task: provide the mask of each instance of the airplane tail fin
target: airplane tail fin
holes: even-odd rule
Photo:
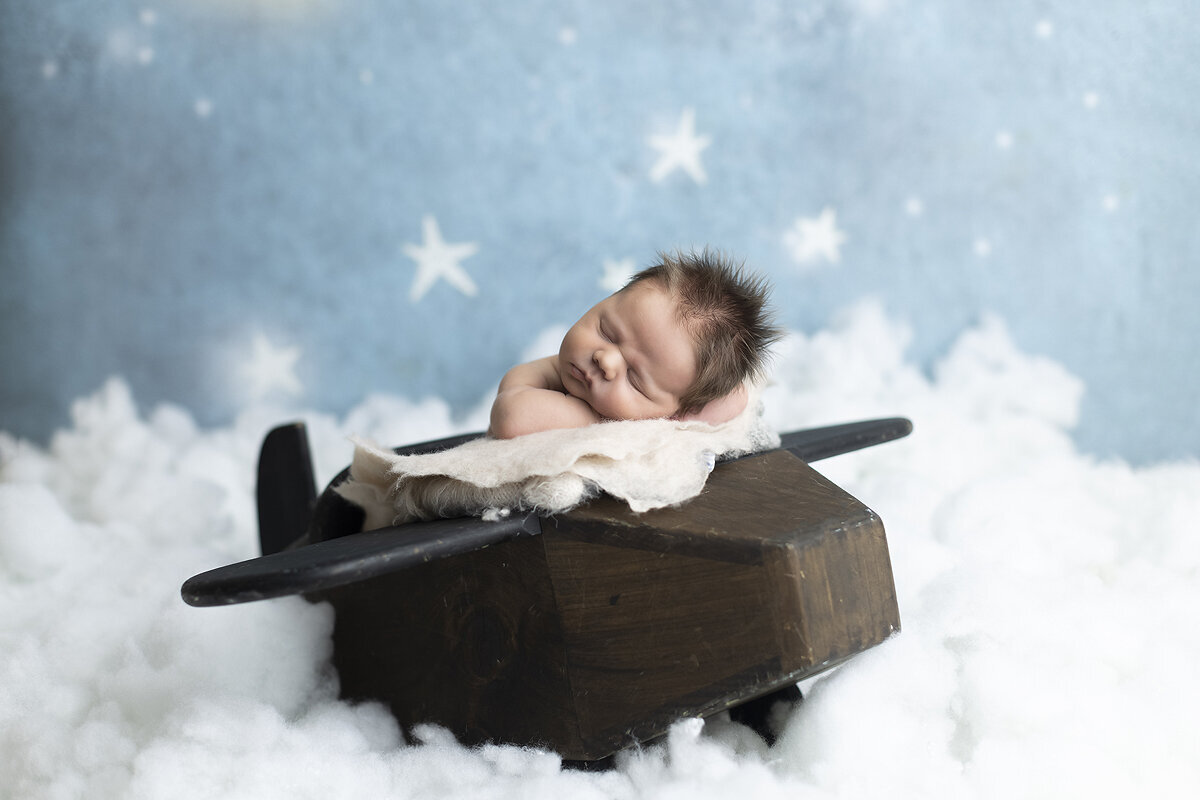
[[[259,456],[256,491],[259,527],[260,549],[264,556],[282,551],[306,532],[316,499],[315,480],[305,424],[300,421],[274,428],[265,438]]]

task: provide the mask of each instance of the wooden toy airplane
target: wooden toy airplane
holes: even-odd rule
[[[348,477],[348,468],[317,499],[303,424],[275,428],[264,441],[259,463],[258,504],[263,556],[195,575],[181,587],[184,601],[195,606],[230,604],[298,594],[335,607],[334,657],[343,698],[383,701],[403,725],[441,723],[469,745],[489,741],[548,747],[570,760],[596,761],[629,744],[654,738],[680,717],[704,717],[730,708],[761,729],[764,699],[796,695],[795,684],[881,642],[901,625],[884,529],[879,516],[805,463],[906,436],[911,422],[899,417],[786,433],[780,448],[718,463],[701,495],[680,506],[636,514],[620,501],[603,495],[569,512],[544,517],[520,512],[494,523],[475,518],[436,520],[359,533],[364,514],[330,489]],[[478,433],[396,449],[398,453],[428,452],[460,444]]]

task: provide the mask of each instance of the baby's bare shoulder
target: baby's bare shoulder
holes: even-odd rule
[[[562,391],[563,385],[558,373],[556,360],[553,356],[516,365],[507,371],[500,383],[499,389],[501,393],[519,388],[535,388]]]
[[[491,409],[489,434],[496,438],[510,438],[544,430],[581,427],[601,421],[599,415],[585,402],[564,392],[528,386],[517,386],[499,391]]]

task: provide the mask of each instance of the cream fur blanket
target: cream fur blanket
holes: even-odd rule
[[[366,511],[365,531],[416,520],[475,515],[493,518],[514,510],[535,510],[546,514],[568,510],[602,491],[626,501],[635,513],[680,503],[701,493],[715,458],[742,454],[779,446],[779,437],[763,422],[757,388],[752,388],[746,410],[734,420],[718,425],[662,419],[606,422],[576,429],[551,430],[510,439],[481,438],[437,453],[402,456],[365,440],[356,439],[350,479],[335,488],[337,492]]]

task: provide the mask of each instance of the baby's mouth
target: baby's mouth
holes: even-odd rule
[[[590,388],[591,384],[590,377],[582,370],[578,366],[572,362],[570,365],[571,367],[571,374],[579,381]]]

